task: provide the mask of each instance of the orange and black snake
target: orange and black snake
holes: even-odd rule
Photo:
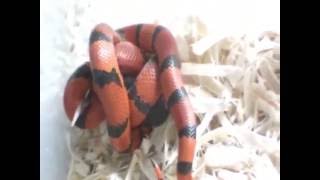
[[[106,24],[100,23],[91,31],[89,46],[90,61],[85,63],[76,70],[69,79],[66,86],[64,96],[64,106],[67,116],[71,121],[74,117],[77,107],[82,106],[81,112],[75,125],[81,128],[87,129],[96,128],[104,119],[107,122],[108,132],[112,145],[117,152],[129,152],[139,147],[142,139],[143,135],[150,133],[153,127],[160,125],[166,118],[169,112],[173,116],[179,137],[179,145],[177,169],[179,180],[191,179],[192,163],[195,151],[196,137],[196,118],[186,91],[183,85],[180,69],[181,65],[175,39],[169,30],[161,25],[147,24],[140,24],[128,26],[114,31],[111,27]],[[147,53],[153,53],[157,57],[152,60],[145,61]],[[163,178],[158,166],[154,164],[159,179]]]

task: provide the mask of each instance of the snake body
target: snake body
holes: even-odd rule
[[[179,137],[179,147],[177,168],[178,180],[192,179],[191,173],[196,141],[196,118],[186,91],[183,85],[180,69],[181,65],[177,49],[177,45],[173,36],[168,29],[160,25],[148,24],[138,24],[129,26],[113,31],[111,27],[106,24],[101,23],[96,26],[91,33],[89,47],[90,61],[80,66],[72,75],[69,79],[66,86],[64,96],[64,106],[69,119],[73,119],[77,108],[80,104],[83,106],[80,114],[76,122],[76,126],[83,128],[95,128],[105,119],[107,123],[109,137],[111,138],[111,143],[115,150],[119,152],[129,152],[139,147],[143,135],[150,133],[153,127],[159,126],[166,118],[169,112],[173,116]],[[154,53],[156,56],[154,60],[144,61],[146,53]],[[155,165],[156,169],[157,174],[159,174],[159,167]],[[158,179],[162,179],[162,175],[158,175]]]

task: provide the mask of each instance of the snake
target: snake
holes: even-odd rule
[[[89,37],[89,61],[79,66],[69,78],[65,87],[63,100],[65,111],[69,119],[78,127],[84,129],[92,129],[96,127],[105,120],[112,147],[118,152],[123,153],[131,152],[140,147],[142,137],[148,135],[153,129],[164,122],[169,114],[173,116],[179,139],[178,147],[177,180],[187,180],[192,179],[192,166],[195,150],[197,121],[188,94],[184,86],[181,71],[181,62],[176,41],[170,30],[161,25],[153,24],[137,24],[126,26],[114,31],[108,24],[100,23],[93,28]],[[159,166],[153,162],[158,179],[163,179]]]

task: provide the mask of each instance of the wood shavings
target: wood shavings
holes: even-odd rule
[[[216,35],[209,35],[205,37],[193,44],[192,45],[193,52],[197,55],[201,55],[212,46],[217,42],[219,42],[217,41],[221,39],[217,39]]]
[[[280,169],[280,34],[275,32],[263,32],[262,35],[250,34],[239,35],[215,34],[207,28],[206,22],[198,17],[188,17],[173,27],[168,26],[169,29],[173,29],[178,45],[182,66],[181,72],[185,79],[193,79],[185,84],[194,110],[200,122],[197,131],[196,155],[194,159],[193,175],[195,179],[279,179]],[[70,130],[69,150],[72,157],[70,162],[68,180],[98,180],[151,179],[155,178],[150,159],[160,164],[166,180],[176,179],[176,168],[178,152],[178,137],[173,120],[170,115],[164,124],[154,129],[150,136],[143,139],[141,147],[131,154],[125,155],[118,154],[112,150],[106,130],[106,125],[102,124],[99,128],[90,132],[77,129]],[[65,17],[66,32],[64,36],[67,46],[58,52],[61,57],[66,59],[64,66],[71,67],[65,73],[70,75],[71,69],[88,60],[87,44],[89,31],[102,17],[93,12],[90,1],[85,1],[74,7],[69,0],[68,11]],[[160,24],[165,21],[157,20]]]
[[[205,156],[206,165],[210,167],[217,168],[222,168],[238,172],[246,166],[246,163],[249,163],[250,159],[247,152],[246,153],[244,149],[235,147],[228,147],[220,145],[215,145],[217,146],[212,146],[208,147],[207,152]]]
[[[233,66],[224,65],[220,65],[206,64],[186,63],[182,63],[182,68],[181,70],[182,74],[187,75],[209,76],[212,77],[221,77],[226,76],[233,73],[237,73],[237,72],[241,71],[241,68]]]
[[[84,177],[88,175],[89,174],[89,170],[90,170],[88,165],[84,163],[76,163],[74,167],[76,171],[76,173],[78,173],[80,175]]]
[[[218,171],[217,171],[216,175],[218,179],[227,179],[225,180],[230,179],[230,180],[232,179],[243,180],[247,180],[249,179],[248,176],[240,173],[237,173],[230,171],[222,169]]]
[[[157,180],[156,175],[154,171],[153,166],[151,162],[151,159],[147,158],[146,156],[141,153],[140,155],[139,153],[139,157],[140,159],[138,163],[139,163],[139,166],[144,175],[148,178],[147,179],[153,180]]]

